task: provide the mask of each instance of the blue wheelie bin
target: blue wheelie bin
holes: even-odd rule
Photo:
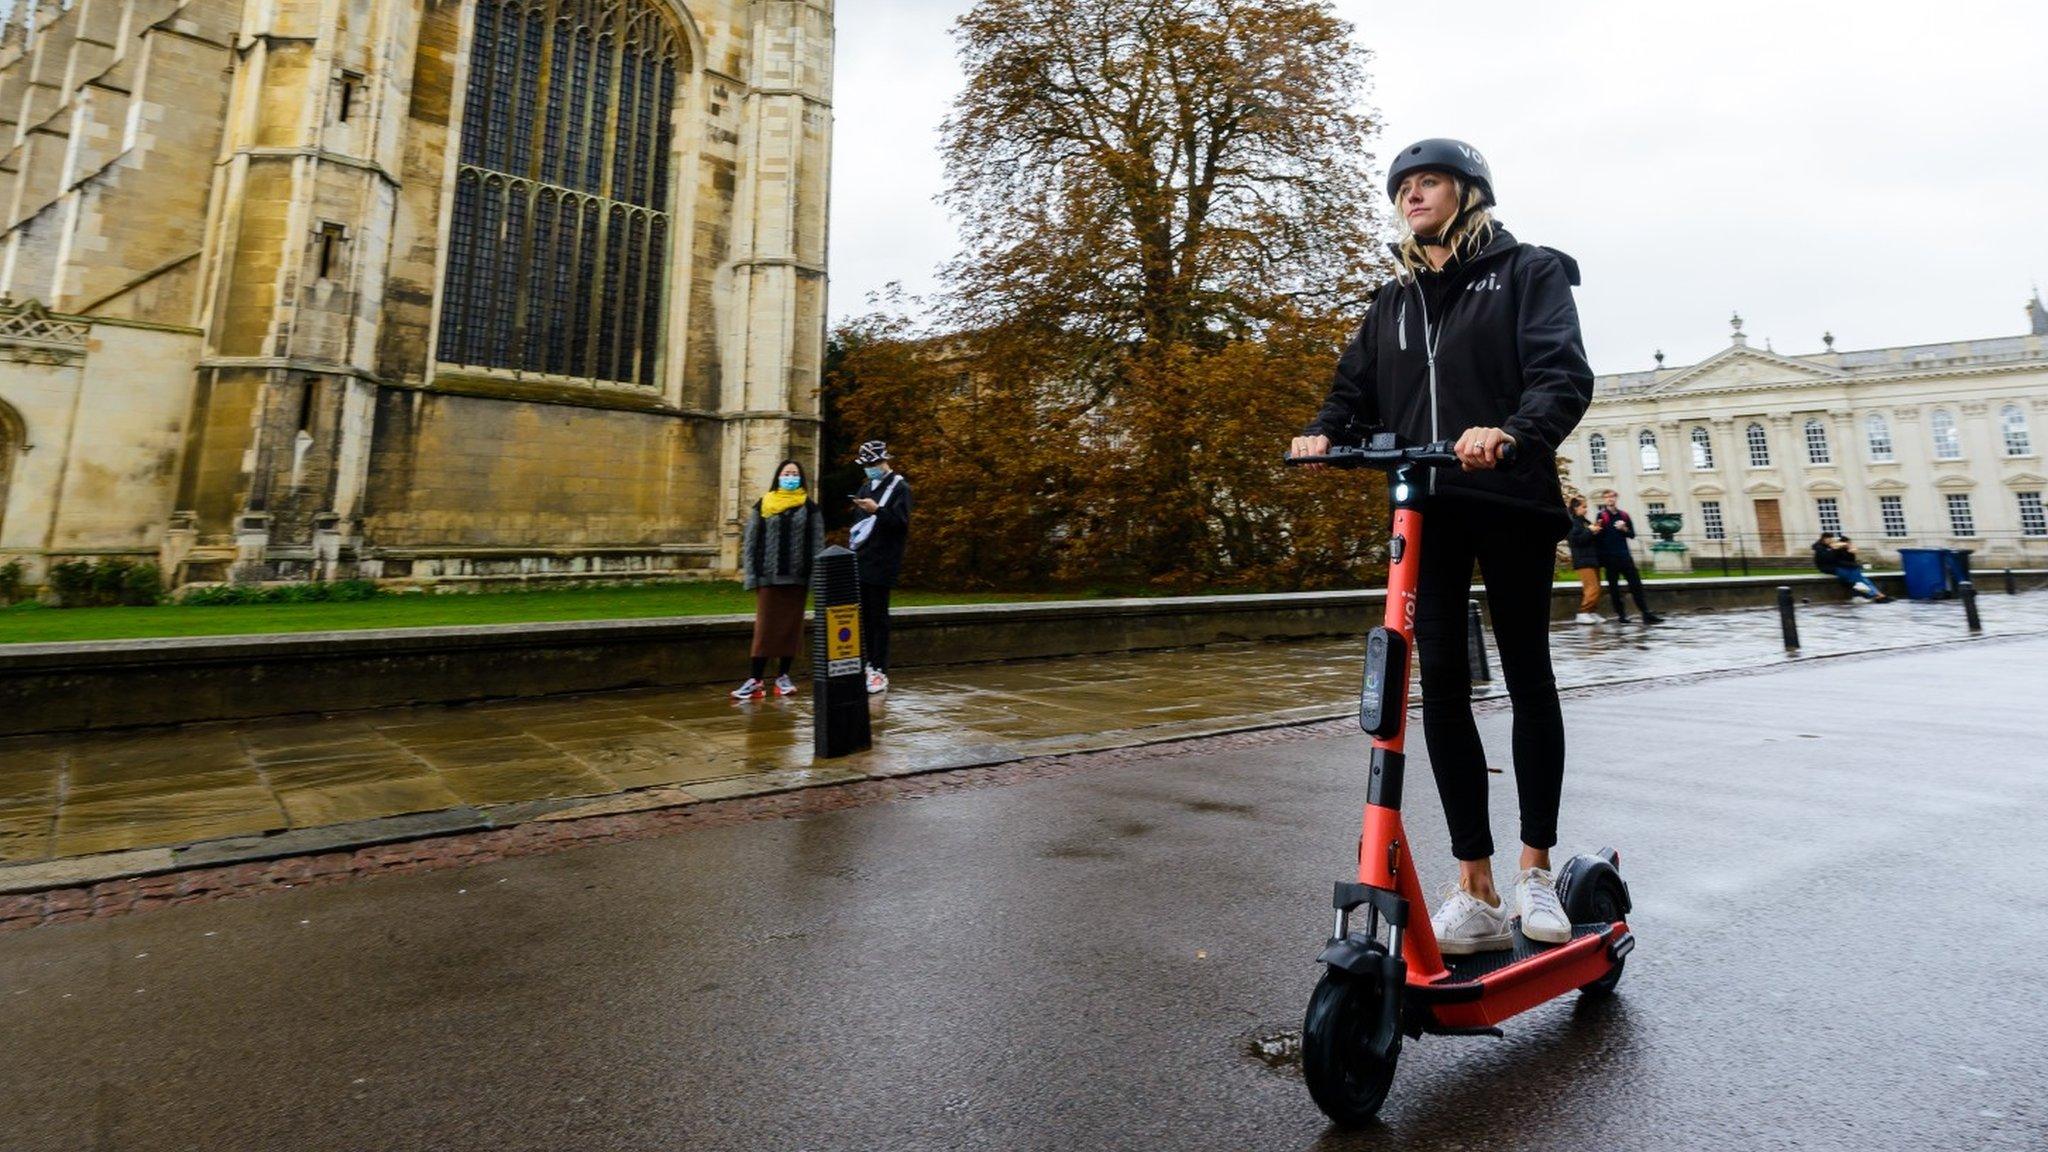
[[[1931,600],[1943,597],[1948,592],[1946,554],[1947,550],[1927,548],[1900,548],[1899,553],[1906,592],[1909,598],[1916,600]]]

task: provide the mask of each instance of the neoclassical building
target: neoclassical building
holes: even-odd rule
[[[157,559],[173,579],[688,572],[732,567],[740,508],[782,456],[816,457],[825,306],[832,32],[831,0],[45,0],[9,13],[0,58],[0,561],[116,556]]]
[[[1574,481],[1588,492],[1612,486],[1635,511],[1679,511],[1695,566],[1738,555],[1811,559],[1806,548],[1822,530],[1850,534],[1866,558],[1894,559],[1899,547],[1969,548],[1986,564],[2048,564],[2048,467],[2042,456],[2048,421],[2048,314],[2037,295],[2025,305],[2029,332],[2020,336],[1839,352],[1828,335],[1818,354],[1787,355],[1750,347],[1736,316],[1731,346],[1695,365],[1636,372],[1597,377],[1593,403],[1580,427],[1561,449]]]

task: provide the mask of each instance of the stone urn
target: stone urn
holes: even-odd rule
[[[1691,571],[1687,545],[1674,539],[1683,524],[1682,514],[1674,512],[1659,512],[1648,515],[1650,527],[1658,539],[1650,545],[1652,571],[1679,573]]]

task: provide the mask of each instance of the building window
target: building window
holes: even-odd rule
[[[1936,458],[1946,460],[1959,459],[1962,455],[1957,427],[1953,415],[1945,409],[1936,409],[1929,418]]]
[[[1821,497],[1816,500],[1817,516],[1820,532],[1830,535],[1839,535],[1843,531],[1838,499],[1834,497]]]
[[[1888,422],[1882,414],[1872,413],[1866,418],[1866,431],[1869,457],[1872,462],[1891,462],[1894,458],[1891,434]]]
[[[1606,439],[1603,434],[1597,432],[1590,435],[1588,440],[1589,462],[1592,474],[1603,475],[1609,473],[1609,464]]]
[[[1815,418],[1805,421],[1803,434],[1810,465],[1831,465],[1831,452],[1825,428],[1819,419]]]
[[[1947,510],[1951,526],[1951,535],[1955,537],[1974,537],[1976,533],[1973,515],[1967,493],[1950,493],[1945,496]]]
[[[1664,502],[1652,501],[1647,503],[1647,514],[1652,516],[1664,514],[1667,510],[1667,506]]]
[[[1690,437],[1692,462],[1694,470],[1710,470],[1713,466],[1713,454],[1710,434],[1706,428],[1696,426],[1691,430]]]
[[[1661,470],[1661,456],[1654,433],[1648,429],[1640,430],[1637,438],[1642,471],[1652,472]]]
[[[2025,414],[2018,405],[2006,405],[2001,409],[2000,418],[2005,454],[2009,456],[2024,456],[2031,454],[2030,434]]]
[[[1907,523],[1903,507],[1903,497],[1895,495],[1883,495],[1878,498],[1884,536],[1892,538],[1899,538],[1907,535]]]
[[[2048,510],[2044,510],[2042,493],[2037,491],[2025,491],[2016,493],[2018,502],[2022,535],[2029,537],[2039,537],[2048,536]]]
[[[1766,432],[1761,424],[1752,422],[1747,426],[1745,434],[1748,451],[1749,463],[1751,467],[1764,467],[1770,464],[1769,448]]]
[[[1725,530],[1721,506],[1718,501],[1707,500],[1701,502],[1701,513],[1705,539],[1716,540],[1725,539]]]
[[[651,386],[658,384],[670,227],[670,150],[683,48],[674,25],[652,0],[479,0],[476,16],[440,318],[438,358],[448,364]]]

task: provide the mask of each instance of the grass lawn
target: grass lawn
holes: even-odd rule
[[[128,638],[243,634],[752,613],[755,596],[735,582],[702,583],[596,587],[504,592],[390,595],[360,602],[202,607],[172,606],[56,609],[29,604],[0,609],[0,644]],[[977,603],[1054,599],[1060,596],[1010,593],[958,594],[904,591],[891,598],[894,605]]]

